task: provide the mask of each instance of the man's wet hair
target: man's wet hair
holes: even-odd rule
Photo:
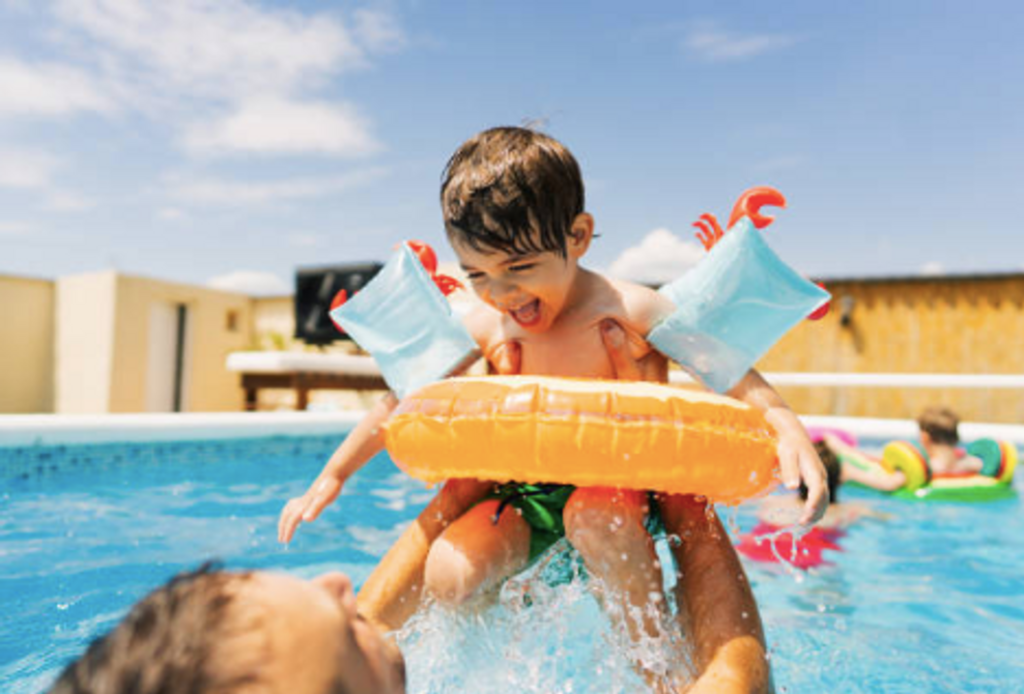
[[[554,251],[564,258],[567,254],[567,237],[574,219],[584,211],[584,188],[579,165],[569,150],[556,140],[542,133],[523,127],[498,127],[481,132],[461,145],[449,160],[442,175],[441,200],[444,223],[450,240],[464,244],[478,252],[501,252],[517,255]]]
[[[121,622],[106,635],[94,640],[82,656],[68,665],[51,689],[49,694],[194,694],[240,691],[257,681],[256,672],[234,672],[222,662],[217,662],[221,644],[231,629],[229,615],[232,599],[230,584],[246,579],[248,574],[222,572],[216,564],[208,563],[196,570],[179,574],[135,604]]]

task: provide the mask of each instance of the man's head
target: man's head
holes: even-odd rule
[[[135,605],[121,623],[108,634],[92,643],[84,655],[67,667],[50,694],[230,694],[248,692],[275,694],[347,694],[404,692],[404,665],[396,648],[356,614],[351,581],[342,574],[327,574],[311,581],[266,572],[232,573],[203,569],[176,577]]]
[[[934,444],[956,446],[959,442],[958,427],[959,421],[958,417],[950,408],[937,406],[930,406],[923,411],[917,420],[921,435],[922,442],[926,445]]]
[[[548,328],[568,301],[579,258],[586,252],[593,234],[593,219],[584,212],[584,191],[579,166],[569,151],[556,140],[527,128],[505,127],[484,131],[462,144],[449,161],[444,172],[441,193],[442,212],[448,237],[476,292],[485,301],[506,314],[527,330],[538,332]]]

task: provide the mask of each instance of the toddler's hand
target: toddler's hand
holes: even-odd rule
[[[282,543],[289,543],[300,523],[314,521],[326,507],[334,501],[340,493],[343,485],[341,481],[332,476],[326,476],[317,479],[303,496],[291,499],[285,506],[280,516],[278,528],[278,540]]]
[[[817,522],[824,516],[829,504],[829,497],[826,472],[812,444],[805,435],[793,433],[779,435],[778,453],[783,483],[790,489],[797,489],[802,481],[808,491],[807,497],[799,523],[805,525]]]

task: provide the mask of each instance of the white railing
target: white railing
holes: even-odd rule
[[[936,373],[860,373],[838,372],[770,372],[763,374],[772,385],[795,386],[950,388],[1024,389],[1024,374],[958,374]],[[372,357],[363,355],[323,354],[303,352],[239,352],[229,354],[226,365],[228,370],[238,372],[269,373],[294,372],[342,373],[353,375],[380,375],[379,371]],[[674,383],[688,383],[694,381],[687,373],[679,370],[671,370],[670,381]]]
[[[768,372],[763,374],[764,378],[773,385],[792,386],[857,387],[870,387],[988,389],[1024,389],[1024,374],[954,374],[932,373],[859,373],[837,372]],[[674,370],[670,372],[670,381],[674,383],[687,383],[693,380],[689,375],[682,371]]]

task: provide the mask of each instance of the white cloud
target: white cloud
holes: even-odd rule
[[[706,253],[696,241],[683,241],[666,229],[660,228],[652,231],[637,245],[626,250],[612,263],[608,270],[609,274],[615,277],[648,284],[662,284],[677,278],[701,260]]]
[[[683,47],[700,59],[709,62],[718,62],[739,61],[752,58],[769,52],[785,48],[796,42],[796,37],[777,34],[742,34],[724,31],[714,23],[703,23],[688,31],[683,40]]]
[[[60,166],[60,161],[55,157],[45,152],[29,150],[13,150],[0,150],[0,188],[31,189],[39,189],[49,187],[54,171]]]
[[[6,221],[0,220],[0,236],[16,236],[25,235],[31,232],[31,228],[27,223],[19,221]]]
[[[233,272],[213,278],[207,283],[209,287],[225,291],[235,292],[254,296],[285,295],[291,293],[291,287],[274,273],[242,270]]]
[[[317,153],[348,157],[364,156],[378,150],[380,146],[370,134],[368,123],[351,105],[316,102],[291,102],[280,99],[261,99],[242,104],[236,112],[218,122],[192,126],[186,133],[184,140],[187,149],[195,153],[214,153],[224,151],[244,151],[267,154],[298,153]]]
[[[300,247],[313,247],[320,246],[324,239],[322,235],[307,233],[294,233],[287,236],[287,241],[291,246]]]
[[[368,68],[372,55],[400,50],[406,45],[405,35],[395,16],[382,10],[356,10],[343,17],[339,9],[310,14],[238,0],[175,0],[171,2],[128,0],[57,0],[46,8],[53,15],[50,36],[67,57],[67,64],[31,65],[11,60],[0,61],[0,116],[3,112],[59,115],[85,110],[104,112],[129,109],[183,130],[178,140],[193,152],[319,153],[334,156],[357,156],[378,150],[379,144],[370,134],[368,121],[352,105],[315,99],[339,73]]]
[[[928,261],[919,268],[919,274],[923,276],[941,276],[947,274],[945,267],[941,262],[935,261]]]
[[[130,77],[144,77],[151,84],[180,93],[217,98],[250,96],[255,93],[282,93],[305,87],[346,67],[364,65],[363,51],[342,22],[325,14],[306,16],[295,11],[262,9],[238,0],[176,0],[172,2],[140,2],[136,0],[59,0],[54,13],[70,32],[68,40],[84,37],[106,48],[106,70]]]
[[[365,46],[369,51],[380,52],[394,52],[404,47],[406,43],[404,33],[393,16],[383,11],[362,9],[354,12],[355,32],[361,44]]]
[[[223,205],[246,205],[322,197],[351,189],[379,179],[388,174],[386,168],[378,167],[343,175],[330,177],[308,177],[268,182],[248,182],[209,178],[180,177],[169,182],[169,192],[173,197],[195,203]]]
[[[383,10],[353,10],[343,19],[339,10],[307,14],[292,9],[272,8],[238,0],[175,0],[171,2],[128,0],[58,0],[51,6],[56,28],[53,33],[67,53],[90,69],[96,81],[124,107],[183,129],[178,139],[193,154],[226,154],[243,151],[266,154],[318,154],[342,157],[364,156],[379,148],[368,119],[359,115],[351,104],[314,98],[310,95],[329,86],[331,79],[342,73],[368,68],[372,54],[399,51],[407,42],[395,16]],[[39,79],[40,88],[56,92],[60,81]]]
[[[88,210],[93,208],[97,205],[94,200],[79,193],[68,191],[54,191],[48,197],[46,203],[48,208],[56,211],[65,212],[75,212]]]
[[[178,208],[172,207],[165,207],[157,211],[157,217],[160,221],[169,222],[173,222],[181,220],[187,217],[187,213]]]
[[[0,58],[0,116],[31,116],[54,117],[83,112],[109,113],[116,110],[115,104],[104,94],[91,75],[79,69],[59,64],[31,64],[10,58]]]

